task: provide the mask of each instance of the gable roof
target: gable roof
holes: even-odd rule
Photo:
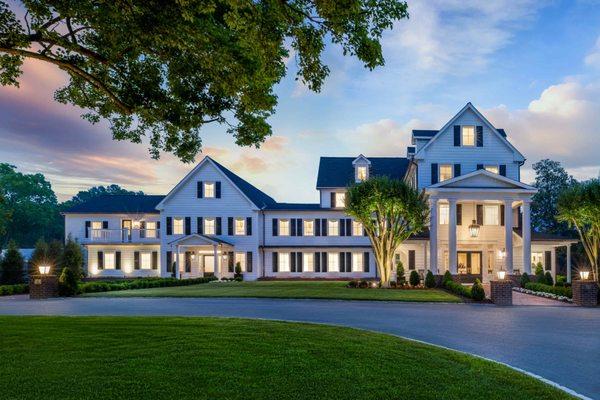
[[[320,160],[316,188],[340,188],[349,186],[355,182],[355,172],[352,162],[357,158],[353,157],[321,157]],[[371,163],[369,176],[387,176],[393,179],[403,180],[409,168],[410,160],[406,158],[398,157],[366,157]]]
[[[413,129],[412,132],[412,136],[411,140],[412,144],[415,144],[415,139],[430,139],[434,136],[440,131],[438,130],[421,130]],[[501,136],[505,138],[507,137],[506,131],[504,129],[500,128],[496,128],[496,129]]]
[[[499,137],[504,144],[508,146],[511,150],[517,154],[525,161],[525,157],[506,139],[506,133],[502,128],[502,132],[494,127],[472,104],[471,102],[468,102],[458,113],[443,126],[440,130],[436,132],[426,144],[418,150],[417,155],[433,143],[440,135],[444,131],[448,128],[467,110],[471,110],[475,115],[481,119],[486,126],[495,134]],[[422,132],[434,132],[432,131],[419,131]]]
[[[483,188],[480,186],[461,186],[460,183],[466,181],[479,177],[486,177],[491,181],[497,181],[500,185],[492,187],[486,186],[486,189],[492,188],[495,189],[517,189],[533,193],[537,192],[537,188],[526,184],[488,171],[484,169],[480,169],[472,172],[439,182],[428,187],[428,189],[457,189],[474,188],[472,189]]]
[[[158,213],[156,207],[162,200],[166,196],[160,195],[142,195],[106,194],[91,199],[85,202],[75,205],[64,211],[64,213],[100,213],[104,214],[117,213],[135,214],[150,213]]]

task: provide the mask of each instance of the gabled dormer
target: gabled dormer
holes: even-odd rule
[[[371,163],[364,155],[360,154],[357,158],[353,160],[352,164],[354,168],[354,174],[355,182],[361,182],[366,180],[369,178],[370,172]]]

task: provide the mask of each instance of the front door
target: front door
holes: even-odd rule
[[[214,255],[204,255],[203,260],[204,264],[203,266],[204,276],[209,276],[214,275]]]
[[[457,270],[458,274],[475,275],[481,276],[482,262],[482,252],[459,251],[457,254],[458,266]]]
[[[132,227],[132,221],[130,220],[122,220],[122,241],[125,242],[129,242],[131,241]]]

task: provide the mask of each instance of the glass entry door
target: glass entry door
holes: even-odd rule
[[[482,266],[482,256],[481,252],[457,252],[457,258],[458,266],[457,270],[458,274],[480,275]]]

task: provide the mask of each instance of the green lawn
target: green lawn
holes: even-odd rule
[[[245,399],[455,399],[568,399],[567,395],[538,381],[500,365],[454,352],[381,334],[339,327],[257,320],[205,318],[69,317],[0,317],[0,399],[7,399]]]
[[[447,292],[435,289],[427,290],[361,289],[354,289],[346,288],[347,282],[337,281],[258,281],[254,282],[213,282],[199,285],[129,290],[85,294],[89,296],[134,297],[248,297],[275,298],[302,298],[325,299],[409,301],[420,302],[461,302],[459,298]]]

